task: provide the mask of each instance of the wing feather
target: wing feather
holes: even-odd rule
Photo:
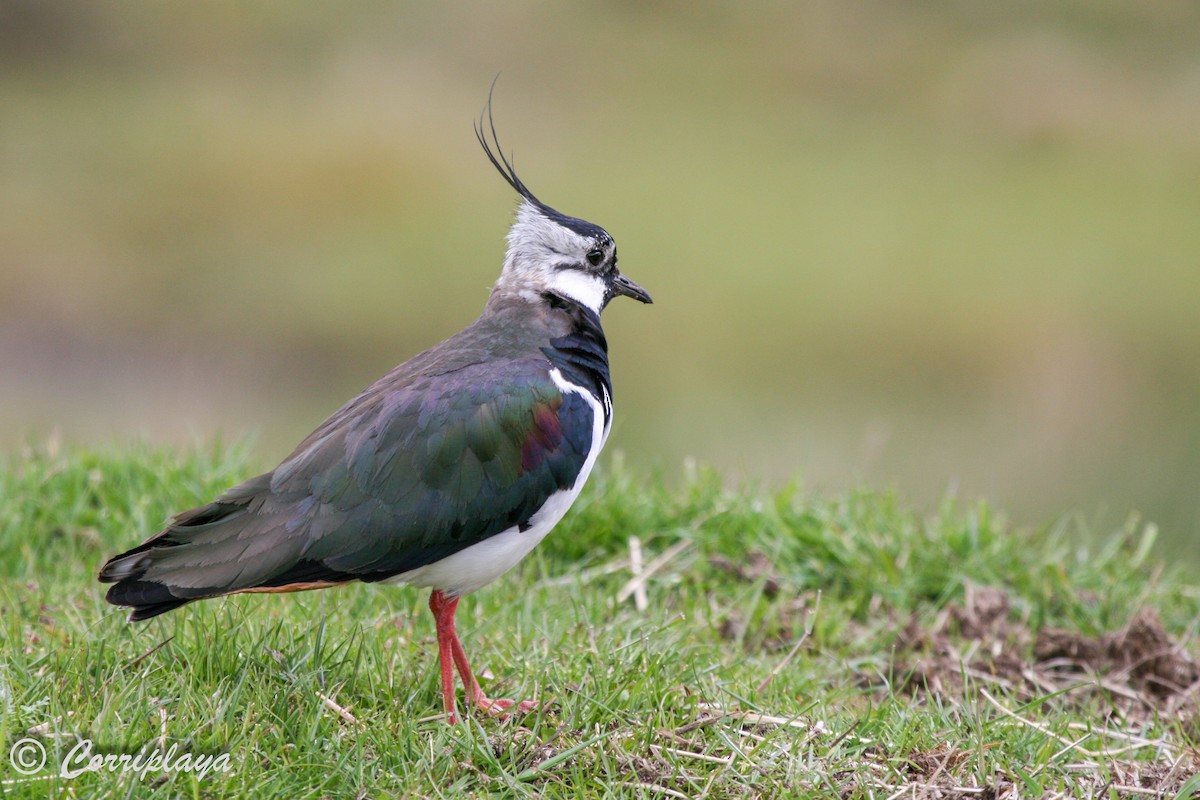
[[[212,503],[178,515],[166,529],[138,547],[109,561],[101,571],[101,580],[111,582],[109,601],[134,607],[134,618],[146,618],[192,600],[242,591],[312,587],[354,579],[376,581],[432,563],[509,528],[524,525],[552,494],[573,485],[591,449],[592,406],[575,394],[564,395],[550,378],[546,359],[469,364],[444,372],[405,376],[400,386],[381,380],[326,421],[276,469],[231,489]]]

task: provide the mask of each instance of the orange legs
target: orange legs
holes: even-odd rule
[[[527,700],[518,702],[508,699],[491,699],[484,694],[471,670],[464,650],[455,630],[455,614],[459,597],[448,597],[441,590],[434,590],[430,597],[429,606],[436,623],[443,700],[448,722],[454,725],[458,720],[454,690],[454,675],[452,667],[457,669],[464,685],[467,701],[488,712],[506,717],[505,712],[515,705],[518,713],[527,713],[539,707],[537,701]]]

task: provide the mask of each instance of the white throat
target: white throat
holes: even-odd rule
[[[599,314],[604,304],[606,292],[606,287],[602,279],[596,276],[586,274],[578,270],[572,269],[561,269],[553,274],[547,284],[549,290],[575,301]]]

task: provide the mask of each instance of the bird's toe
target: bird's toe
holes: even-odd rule
[[[541,704],[534,700],[523,700],[519,701],[503,698],[491,698],[481,695],[475,700],[478,707],[490,714],[494,715],[503,721],[511,716],[510,711],[519,714],[527,714],[539,708]]]

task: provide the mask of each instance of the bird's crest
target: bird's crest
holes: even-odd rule
[[[492,109],[492,104],[495,82],[494,80],[486,103],[478,121],[474,126],[477,139],[491,163],[511,187],[526,200],[543,210],[551,210],[535,196],[518,176],[509,158],[505,156],[496,131]]]
[[[589,237],[608,236],[604,229],[594,224],[562,213],[544,203],[537,198],[517,174],[510,157],[506,156],[498,138],[492,111],[492,101],[495,84],[495,79],[489,91],[487,101],[478,121],[474,125],[476,136],[490,162],[510,186],[528,203],[548,219],[582,236]]]

